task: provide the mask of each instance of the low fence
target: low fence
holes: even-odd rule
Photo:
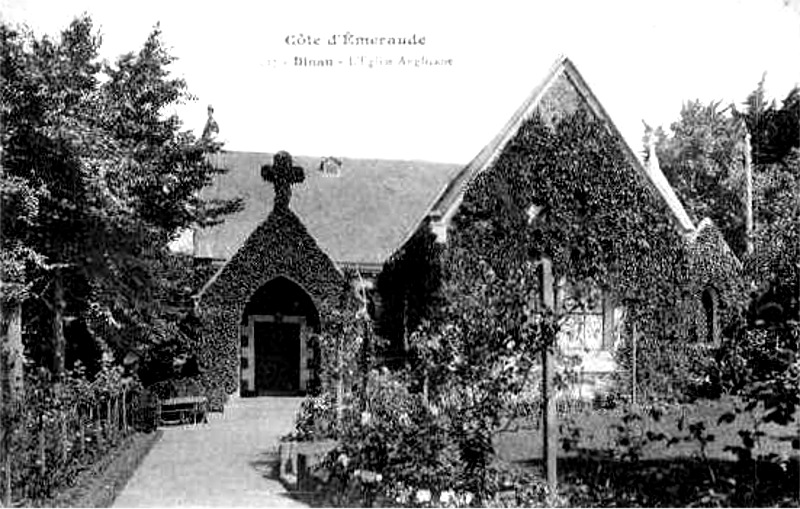
[[[140,388],[132,389],[125,388],[114,393],[79,394],[72,389],[56,385],[51,387],[34,387],[14,400],[4,402],[0,411],[0,492],[4,506],[8,507],[16,504],[46,499],[54,489],[113,450],[121,441],[135,431],[151,431],[156,425],[156,402],[151,393]]]

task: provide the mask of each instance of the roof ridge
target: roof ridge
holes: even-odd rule
[[[398,249],[409,233],[430,210],[431,200],[461,166],[445,163],[355,159],[345,158],[341,178],[330,179],[315,170],[319,159],[307,156],[294,156],[294,163],[307,169],[305,183],[293,191],[292,209],[335,263],[383,263],[388,256]],[[237,249],[269,213],[275,192],[261,181],[258,170],[268,159],[268,154],[229,151],[221,156],[220,166],[229,168],[229,172],[215,176],[213,182],[203,190],[204,197],[210,199],[225,199],[237,196],[244,198],[244,209],[227,217],[219,224],[196,230],[195,257],[225,260],[235,255]]]
[[[458,208],[466,185],[476,175],[481,172],[494,161],[524,120],[529,110],[537,105],[546,91],[569,61],[566,56],[560,54],[538,85],[534,88],[501,129],[462,170],[456,177],[447,184],[438,202],[434,203],[435,213],[440,216],[445,216],[452,210]]]
[[[713,228],[714,233],[718,235],[722,240],[722,249],[728,252],[730,256],[735,262],[736,266],[741,270],[743,266],[743,263],[732,249],[722,234],[719,228],[710,216],[705,216],[700,222],[695,230],[687,234],[687,240],[690,245],[694,245],[705,231],[711,228]]]
[[[462,163],[438,161],[434,161],[425,159],[413,158],[406,159],[373,157],[363,157],[341,156],[335,156],[336,158],[343,161],[347,160],[354,161],[370,161],[415,163],[429,165],[456,166],[461,166]],[[270,156],[275,154],[276,152],[245,150],[231,150],[223,149],[218,152],[222,154],[245,154]],[[320,159],[333,157],[330,155],[322,155],[292,154],[293,159]]]
[[[575,89],[592,111],[606,123],[612,135],[620,140],[624,153],[637,172],[645,178],[651,188],[665,203],[683,235],[696,229],[685,209],[664,175],[660,171],[651,173],[633,151],[614,123],[612,119],[571,60],[566,55],[560,55],[551,66],[544,79],[537,85],[516,110],[504,126],[478,154],[448,185],[431,212],[440,217],[449,218],[454,214],[460,204],[468,182],[491,166],[506,145],[536,108],[549,88],[562,73],[571,82]]]

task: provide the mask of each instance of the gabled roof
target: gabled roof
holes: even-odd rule
[[[437,199],[430,215],[447,222],[458,208],[468,184],[479,174],[492,166],[507,144],[516,134],[523,124],[538,111],[545,120],[551,121],[555,117],[574,111],[580,103],[585,104],[593,114],[604,121],[613,135],[619,139],[629,163],[643,177],[650,189],[662,199],[672,213],[672,218],[681,233],[685,235],[694,230],[694,224],[658,166],[653,164],[646,168],[625,141],[609,116],[568,57],[560,57],[551,68],[544,79],[532,92],[512,116],[501,131],[479,152],[477,156],[452,179]]]
[[[338,177],[319,170],[323,157],[296,156],[293,163],[305,169],[305,181],[294,186],[290,206],[325,253],[339,265],[373,266],[378,269],[402,244],[427,214],[437,194],[462,166],[427,162],[340,158]],[[199,229],[195,232],[194,253],[196,257],[227,260],[236,253],[248,237],[267,217],[272,208],[274,193],[273,186],[262,180],[260,169],[263,164],[272,164],[273,155],[268,153],[224,152],[215,156],[214,164],[230,171],[215,177],[213,183],[201,192],[203,199],[243,197],[244,209],[226,218],[224,222],[213,227]]]
[[[700,252],[704,245],[712,245],[714,250],[722,252],[720,254],[727,259],[732,260],[736,268],[740,270],[743,268],[743,264],[736,255],[725,240],[721,232],[711,218],[705,217],[698,225],[696,229],[687,236],[687,238],[691,251],[696,254]]]

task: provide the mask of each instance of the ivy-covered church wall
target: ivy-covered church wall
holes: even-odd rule
[[[706,321],[702,304],[702,293],[708,289],[712,291],[715,298],[718,326],[720,334],[737,323],[747,302],[747,291],[742,274],[742,265],[727,244],[719,228],[711,220],[706,220],[698,229],[688,246],[692,287],[692,300],[700,304],[693,308],[698,337],[700,341],[706,334],[706,329],[709,325]]]
[[[552,260],[555,278],[603,289],[627,309],[626,323],[628,337],[634,324],[640,336],[640,362],[646,367],[649,358],[670,352],[652,365],[652,386],[666,391],[691,354],[685,347],[694,304],[693,272],[686,242],[673,222],[669,208],[626,155],[625,149],[604,123],[583,107],[560,118],[545,119],[536,114],[524,123],[490,168],[479,175],[468,188],[449,235],[451,245],[472,251],[491,263],[501,275],[505,268],[546,256]]]
[[[202,383],[211,392],[235,393],[239,385],[239,361],[240,325],[245,307],[253,294],[266,283],[279,276],[287,277],[299,285],[309,294],[319,314],[323,327],[330,308],[338,305],[345,284],[344,278],[327,255],[320,249],[297,216],[287,208],[273,211],[222,269],[200,296],[197,308],[200,325],[196,348]]]
[[[442,277],[441,259],[444,246],[438,243],[435,236],[426,220],[418,229],[405,245],[385,263],[377,279],[376,287],[380,302],[379,311],[375,319],[376,333],[386,340],[388,346],[382,356],[391,364],[395,364],[405,359],[407,335],[415,331],[423,321],[430,318],[440,304]]]

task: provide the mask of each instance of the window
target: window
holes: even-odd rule
[[[606,315],[604,311],[606,304],[602,290],[596,287],[586,288],[578,288],[563,282],[559,289],[559,310],[563,313],[567,313],[561,328],[561,344],[565,352],[592,351],[599,351],[611,347],[605,337],[607,328],[605,322]]]
[[[712,288],[708,288],[703,291],[701,298],[704,315],[705,329],[704,341],[709,344],[713,344],[717,342],[718,332],[717,309],[716,291]]]

